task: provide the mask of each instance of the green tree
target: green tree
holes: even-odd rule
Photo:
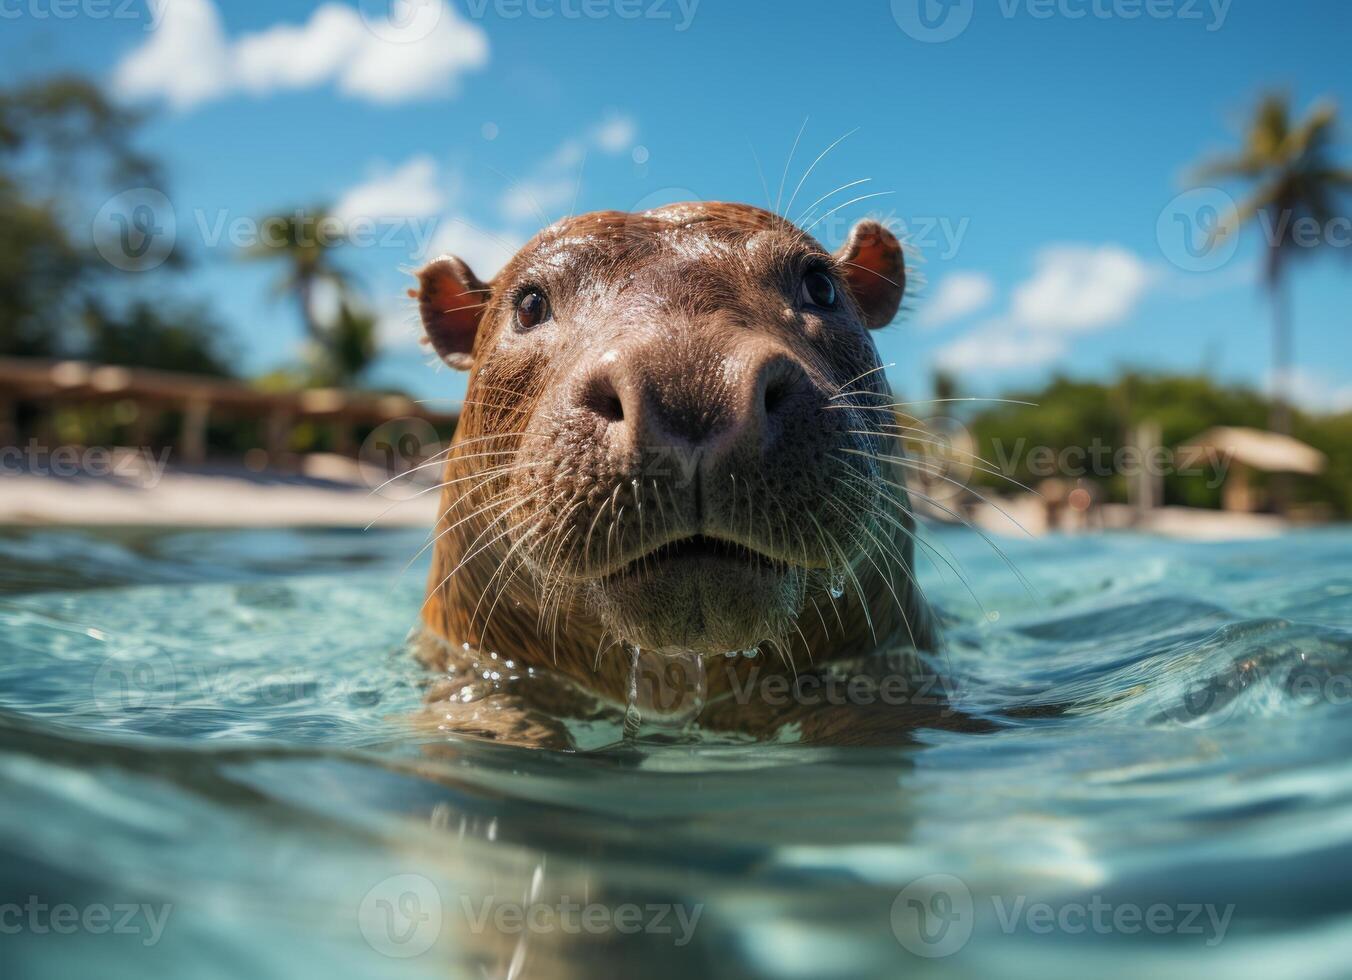
[[[83,322],[87,336],[82,349],[82,355],[96,362],[226,377],[234,376],[235,353],[221,340],[228,334],[214,319],[205,306],[158,300],[136,299],[121,309],[108,309],[96,301],[87,308]]]
[[[1337,110],[1330,102],[1315,106],[1304,119],[1293,119],[1287,97],[1273,94],[1262,99],[1248,126],[1244,145],[1237,154],[1205,164],[1198,173],[1202,180],[1241,179],[1252,183],[1252,190],[1217,234],[1234,234],[1242,225],[1256,220],[1263,229],[1266,250],[1264,276],[1273,303],[1273,396],[1270,428],[1286,434],[1292,430],[1288,387],[1293,356],[1293,339],[1286,285],[1288,259],[1311,249],[1306,230],[1313,221],[1319,230],[1313,242],[1326,244],[1325,230],[1331,220],[1339,216],[1338,195],[1352,187],[1352,170],[1337,167],[1331,157]]]
[[[324,383],[336,385],[352,385],[363,375],[376,356],[376,317],[367,311],[354,297],[346,296],[341,300],[336,321],[326,329],[328,340],[324,361],[319,369]]]
[[[75,76],[62,75],[0,90],[0,354],[15,356],[48,356],[79,353],[80,321],[91,296],[104,292],[114,271],[83,238],[70,229],[89,226],[90,197],[101,198],[111,189],[159,184],[159,166],[134,148],[134,139],[141,117],[109,102],[92,82]]]

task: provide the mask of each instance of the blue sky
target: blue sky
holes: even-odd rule
[[[238,336],[243,371],[258,372],[295,358],[300,329],[292,310],[268,294],[277,270],[239,261],[233,225],[278,209],[328,204],[366,230],[368,241],[342,254],[383,316],[384,353],[375,378],[430,397],[456,397],[464,381],[420,353],[403,288],[428,249],[453,248],[486,276],[501,254],[550,220],[571,210],[630,209],[691,197],[768,203],[777,198],[788,155],[801,129],[781,204],[819,153],[847,132],[798,190],[792,215],[840,185],[866,180],[831,197],[816,213],[864,194],[887,194],[850,204],[812,229],[833,248],[857,218],[878,215],[910,235],[916,273],[907,311],[878,341],[899,390],[923,396],[935,363],[957,369],[968,391],[985,394],[1036,382],[1056,370],[1101,377],[1121,366],[1200,370],[1261,385],[1269,373],[1269,313],[1256,274],[1261,235],[1248,231],[1233,254],[1198,264],[1182,247],[1183,221],[1217,198],[1185,196],[1190,165],[1237,142],[1247,110],[1266,87],[1285,88],[1302,110],[1322,96],[1338,101],[1352,142],[1352,74],[1346,66],[1352,7],[1341,0],[1281,4],[1241,0],[872,0],[838,3],[677,0],[394,0],[349,0],[149,0],[3,0],[0,51],[14,76],[74,68],[102,78],[118,98],[156,110],[144,143],[169,163],[176,233],[198,260],[176,291],[205,295]],[[1334,246],[1293,267],[1299,397],[1312,405],[1352,407],[1352,247],[1346,227],[1326,231]]]

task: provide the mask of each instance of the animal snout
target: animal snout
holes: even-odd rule
[[[602,357],[576,391],[577,407],[598,424],[609,447],[624,453],[660,452],[670,449],[697,451],[711,462],[724,453],[773,450],[774,443],[794,427],[792,416],[802,413],[812,400],[812,386],[803,368],[787,355],[773,350],[740,357],[681,358],[673,351],[647,351],[626,357],[614,352]]]

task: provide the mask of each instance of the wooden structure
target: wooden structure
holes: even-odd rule
[[[1327,465],[1327,458],[1318,450],[1289,436],[1254,428],[1219,426],[1210,429],[1189,441],[1187,446],[1208,449],[1226,460],[1229,466],[1222,492],[1223,509],[1230,512],[1250,513],[1259,509],[1260,502],[1251,478],[1254,471],[1282,474],[1318,475]]]
[[[357,454],[352,430],[359,425],[377,425],[395,418],[419,418],[435,426],[454,426],[458,413],[433,411],[405,396],[338,389],[312,389],[276,392],[263,391],[240,381],[203,376],[75,361],[0,358],[0,446],[15,442],[15,407],[21,402],[52,406],[131,401],[137,406],[131,442],[146,445],[151,425],[166,412],[179,413],[180,423],[176,442],[180,463],[199,464],[206,459],[208,423],[213,416],[261,419],[263,436],[259,447],[273,463],[286,457],[293,427],[304,420],[331,425],[336,450],[347,455]]]

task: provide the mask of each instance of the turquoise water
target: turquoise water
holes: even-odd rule
[[[1352,951],[1352,530],[1327,530],[1260,542],[1196,546],[1127,535],[1000,542],[1027,585],[975,534],[944,530],[929,535],[962,569],[974,596],[944,568],[921,568],[925,587],[948,621],[946,663],[962,710],[997,722],[987,733],[918,732],[915,746],[875,750],[638,741],[571,755],[469,741],[413,725],[426,679],[404,647],[422,597],[423,564],[403,568],[424,537],[416,533],[0,531],[0,962],[5,976],[341,977],[880,976],[1346,976]]]

